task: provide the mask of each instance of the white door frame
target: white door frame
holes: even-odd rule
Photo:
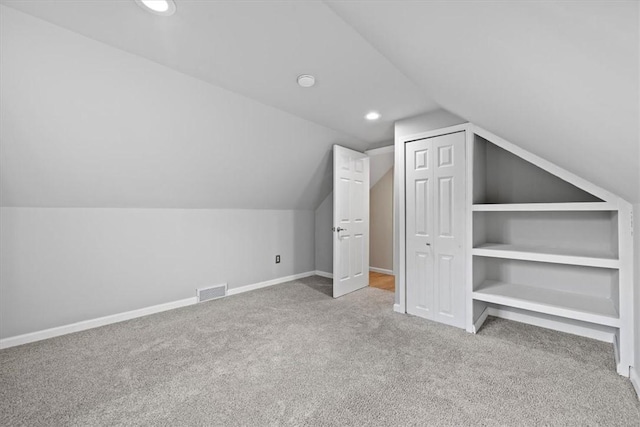
[[[471,123],[467,123],[449,127],[400,137],[395,139],[394,144],[395,148],[394,167],[394,210],[393,214],[394,230],[394,271],[396,275],[396,285],[399,297],[398,302],[394,304],[394,311],[406,314],[406,202],[405,193],[406,189],[405,180],[405,151],[406,143],[413,141],[462,131],[466,131],[466,159],[472,154],[469,150],[472,140]],[[471,237],[471,216],[467,214],[467,228],[463,247],[465,252],[464,257],[468,260],[467,247]],[[467,289],[470,281],[471,265],[467,261],[466,272]],[[472,195],[467,190],[465,211],[470,206]],[[472,178],[467,161],[467,185],[471,182]],[[468,306],[466,312],[470,312]]]
[[[394,200],[391,201],[392,207],[392,236],[391,240],[392,246],[392,270],[381,269],[369,266],[369,272],[376,272],[394,276],[394,290],[397,285],[395,277],[397,273],[394,268],[395,250],[395,229],[393,215],[395,215],[394,206]],[[375,156],[394,154],[395,152],[395,144],[364,151],[372,160]],[[394,193],[395,191],[394,183],[392,183],[393,191]],[[370,166],[370,180],[371,178],[371,164]],[[371,205],[370,207],[370,216],[371,214]],[[395,157],[393,157],[393,161],[395,161]],[[392,162],[392,169],[394,166]],[[395,177],[391,178],[395,180]],[[371,238],[370,234],[369,238]]]

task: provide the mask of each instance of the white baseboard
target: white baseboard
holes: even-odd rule
[[[316,275],[327,278],[332,279],[333,279],[333,274],[331,273],[326,272],[317,270],[315,271],[315,275]]]
[[[235,295],[238,294],[258,289],[275,285],[311,276],[315,274],[315,270],[303,273],[287,276],[266,281],[248,285],[236,288],[228,289],[227,296]]]
[[[393,271],[391,270],[374,267],[372,267],[370,266],[369,270],[373,272],[381,273],[382,274],[393,275]]]
[[[639,401],[640,399],[640,375],[637,370],[633,367],[631,367],[630,370],[630,379],[633,386],[637,394]]]
[[[44,330],[2,339],[0,341],[0,349],[12,347],[33,342],[99,327],[132,319],[169,310],[186,306],[192,305],[197,303],[197,296],[185,299],[152,306],[116,314],[74,323]]]
[[[564,319],[560,321],[551,317],[540,313],[535,315],[521,311],[517,309],[504,307],[499,308],[495,307],[488,307],[488,315],[514,321],[563,332],[581,336],[613,344],[615,337],[614,329],[594,324],[591,328],[583,323],[569,319]]]
[[[0,349],[3,349],[46,339],[116,323],[157,313],[191,305],[198,303],[197,296],[185,299],[166,303],[143,308],[130,311],[74,323],[57,327],[7,338],[0,339]],[[295,280],[316,274],[316,271],[312,271],[266,281],[236,288],[228,289],[227,296],[234,295],[249,291]]]
[[[405,310],[399,305],[401,304],[394,304],[394,311],[398,313],[405,314]]]

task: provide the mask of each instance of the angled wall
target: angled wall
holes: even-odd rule
[[[330,190],[329,157],[331,145],[335,143],[362,150],[365,145],[348,136],[79,35],[4,6],[0,6],[0,74],[3,95],[0,100],[2,155],[0,162],[0,190],[2,206],[65,207],[219,208],[280,209],[315,209]]]
[[[339,133],[62,29],[0,5],[0,139],[2,144],[0,198],[3,206],[0,215],[0,339],[193,297],[196,288],[226,282],[230,289],[314,270],[314,207],[328,190],[327,169],[331,144],[344,141]],[[282,262],[276,265],[274,257],[281,254]]]

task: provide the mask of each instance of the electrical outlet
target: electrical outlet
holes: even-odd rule
[[[276,255],[275,263],[277,264],[280,263],[281,260],[280,255]]]

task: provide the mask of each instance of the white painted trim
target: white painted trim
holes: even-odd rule
[[[614,334],[614,339],[613,343],[614,351],[614,361],[616,365],[616,369],[620,375],[628,376],[630,367],[628,366],[627,365],[626,371],[621,367],[620,358],[620,352],[618,336]]]
[[[581,336],[609,343],[613,343],[615,339],[615,334],[614,330],[603,326],[595,325],[591,327],[581,325],[574,321],[567,319],[560,321],[552,319],[541,313],[529,314],[514,308],[506,307],[488,307],[488,314],[492,316],[540,327]]]
[[[640,399],[640,375],[637,370],[633,367],[631,367],[630,370],[630,380],[637,394],[639,401]]]
[[[394,233],[393,270],[397,272],[396,281],[396,294],[398,303],[394,305],[394,310],[400,313],[406,313],[405,280],[405,226],[404,222],[405,199],[404,195],[405,189],[405,143],[403,138],[397,137],[394,141],[394,190],[393,221]]]
[[[479,317],[474,323],[473,326],[472,333],[477,334],[480,329],[488,317],[489,315],[490,309],[489,307],[485,307],[485,308]]]
[[[2,339],[0,341],[0,349],[3,349],[42,340],[112,324],[178,308],[192,305],[197,303],[197,296],[185,299],[152,306],[107,316],[83,321],[39,331]]]
[[[466,144],[465,157],[466,167],[466,207],[467,211],[466,218],[466,233],[464,246],[465,250],[465,267],[466,271],[465,282],[465,296],[466,302],[465,327],[465,331],[476,334],[486,319],[486,317],[478,326],[474,321],[474,302],[471,296],[474,288],[473,269],[473,258],[471,251],[474,244],[473,233],[473,214],[471,210],[474,202],[473,197],[474,180],[475,136],[472,132],[466,132]],[[485,313],[488,313],[486,305],[479,319],[483,317]]]
[[[287,276],[266,281],[253,284],[247,285],[241,287],[229,289],[227,293],[227,296],[235,295],[238,294],[258,289],[275,285],[312,276],[316,274],[315,270],[303,273]]]
[[[403,136],[400,139],[402,144],[404,144],[417,140],[446,135],[457,132],[473,130],[473,126],[469,123],[463,123],[465,124],[454,125],[449,127],[427,131],[428,132],[421,132],[414,134]],[[404,149],[402,154],[404,157]]]
[[[370,156],[374,156],[378,155],[389,154],[394,152],[394,145],[389,145],[391,146],[387,146],[369,150],[366,150],[365,153],[366,154]]]
[[[317,270],[315,271],[315,275],[326,278],[331,279],[333,279],[333,274],[331,273],[326,272]]]
[[[370,266],[369,269],[369,271],[380,273],[382,274],[393,275],[393,270],[384,269]]]
[[[618,214],[618,242],[619,246],[618,250],[621,267],[618,276],[619,313],[621,326],[618,337],[619,338],[620,362],[621,369],[626,369],[628,376],[628,369],[633,363],[635,357],[634,338],[635,334],[634,309],[635,292],[634,275],[634,248],[632,224],[632,206],[623,200],[620,200]]]
[[[197,296],[185,299],[161,304],[116,314],[74,323],[44,330],[6,338],[0,340],[0,349],[3,349],[29,343],[99,327],[124,321],[170,310],[191,305],[198,303]],[[317,273],[314,271],[307,272],[275,279],[231,289],[228,289],[227,296],[234,295],[249,291],[295,280],[311,276]]]
[[[403,308],[402,308],[400,304],[394,304],[394,311],[398,313],[405,314],[405,312]]]

